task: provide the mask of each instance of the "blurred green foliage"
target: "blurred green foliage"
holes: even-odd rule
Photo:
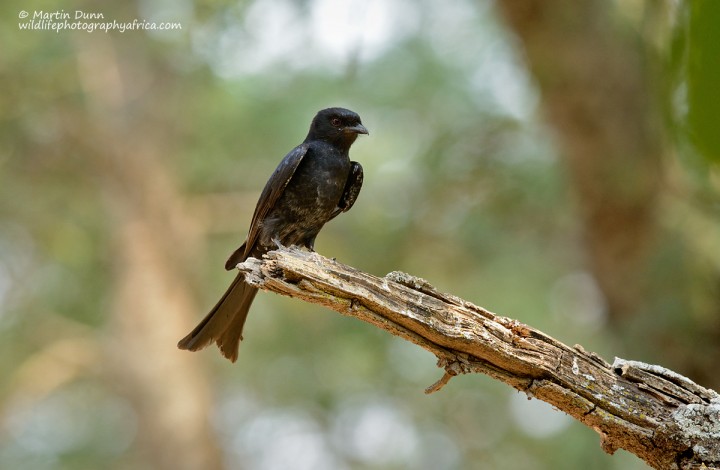
[[[354,2],[350,12],[328,0],[300,2],[259,0],[233,3],[226,0],[46,3],[9,0],[0,7],[0,270],[0,391],[3,397],[0,468],[57,469],[151,467],[134,453],[137,409],[100,375],[83,376],[56,389],[29,407],[11,399],[29,360],[60,335],[81,332],[101,343],[106,339],[114,276],[116,219],[110,216],[104,152],[114,131],[132,129],[135,137],[161,148],[162,164],[186,201],[202,201],[207,194],[230,193],[246,203],[239,213],[222,213],[222,221],[203,219],[204,245],[192,275],[201,316],[227,285],[224,258],[242,241],[257,195],[279,159],[303,138],[314,112],[329,105],[345,106],[358,112],[371,133],[352,148],[352,157],[363,164],[367,182],[354,209],[326,226],[315,248],[321,253],[377,275],[400,269],[425,278],[438,287],[611,358],[615,352],[613,338],[604,331],[603,299],[586,270],[574,205],[552,137],[539,118],[539,98],[508,33],[489,2]],[[430,354],[356,321],[295,301],[260,293],[251,313],[238,363],[230,368],[212,348],[201,353],[213,386],[215,409],[210,412],[228,468],[294,469],[492,469],[628,469],[645,467],[625,452],[612,457],[602,454],[596,433],[486,377],[459,376],[438,394],[427,396],[421,391],[441,376]],[[691,2],[676,34],[685,35],[686,75],[680,78],[688,111],[681,123],[708,162],[718,159],[718,74],[716,1]],[[165,32],[18,31],[18,12],[57,9],[103,12],[107,20],[145,19],[182,22],[182,30]],[[122,112],[112,116],[95,97],[93,79],[117,80]],[[712,197],[717,196],[717,168],[706,183]],[[336,13],[338,25],[328,25],[330,11]]]
[[[683,67],[685,76],[681,83],[686,87],[687,99],[687,131],[691,140],[708,160],[717,164],[720,160],[720,135],[717,131],[717,123],[720,118],[720,91],[717,85],[720,81],[720,57],[706,48],[718,40],[717,23],[720,18],[720,5],[716,2],[705,0],[686,2],[684,37],[684,54]]]

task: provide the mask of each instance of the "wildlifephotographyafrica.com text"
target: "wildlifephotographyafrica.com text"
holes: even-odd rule
[[[68,12],[61,10],[50,12],[38,10],[32,12],[24,11],[19,12],[18,16],[22,21],[18,23],[19,30],[39,30],[60,32],[65,30],[72,31],[84,31],[89,32],[98,31],[118,31],[122,34],[126,31],[143,30],[182,30],[182,24],[178,22],[152,22],[135,18],[130,21],[107,20],[103,13],[78,10]]]

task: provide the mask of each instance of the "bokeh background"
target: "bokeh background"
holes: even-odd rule
[[[192,355],[174,346],[214,303],[233,277],[222,269],[226,256],[242,242],[260,189],[282,156],[303,139],[315,111],[331,105],[355,109],[372,133],[356,142],[351,155],[365,167],[365,186],[353,210],[330,223],[317,240],[318,252],[379,276],[401,269],[498,313],[528,323],[569,344],[579,343],[610,361],[617,356],[665,365],[717,390],[720,386],[720,128],[720,3],[713,0],[458,0],[451,2],[396,0],[139,0],[128,2],[7,0],[0,9],[0,468],[26,469],[578,469],[640,469],[646,466],[629,453],[603,454],[596,433],[545,405],[484,376],[461,376],[430,397],[422,391],[442,375],[431,354],[369,326],[313,305],[261,293],[252,308],[237,364],[231,365],[213,348]],[[106,21],[180,22],[181,30],[108,32],[19,30],[20,11],[101,13]]]

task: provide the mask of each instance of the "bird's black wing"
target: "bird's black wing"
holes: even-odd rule
[[[257,240],[260,230],[262,222],[280,197],[309,148],[309,144],[305,143],[296,147],[285,156],[273,173],[266,184],[260,196],[253,215],[249,231],[245,243],[230,256],[225,265],[226,270],[231,270],[235,268],[237,264],[245,260],[251,253]]]
[[[361,165],[357,162],[352,161],[349,175],[345,185],[343,193],[339,202],[336,208],[331,215],[330,220],[343,212],[347,212],[354,204],[360,192],[363,182],[363,170]]]

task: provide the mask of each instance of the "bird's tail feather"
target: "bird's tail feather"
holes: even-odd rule
[[[242,338],[242,331],[250,307],[258,289],[251,286],[244,281],[244,275],[239,273],[223,296],[203,320],[185,337],[178,342],[178,348],[193,351],[201,350],[215,341],[224,356],[234,363],[238,356],[239,343]]]

